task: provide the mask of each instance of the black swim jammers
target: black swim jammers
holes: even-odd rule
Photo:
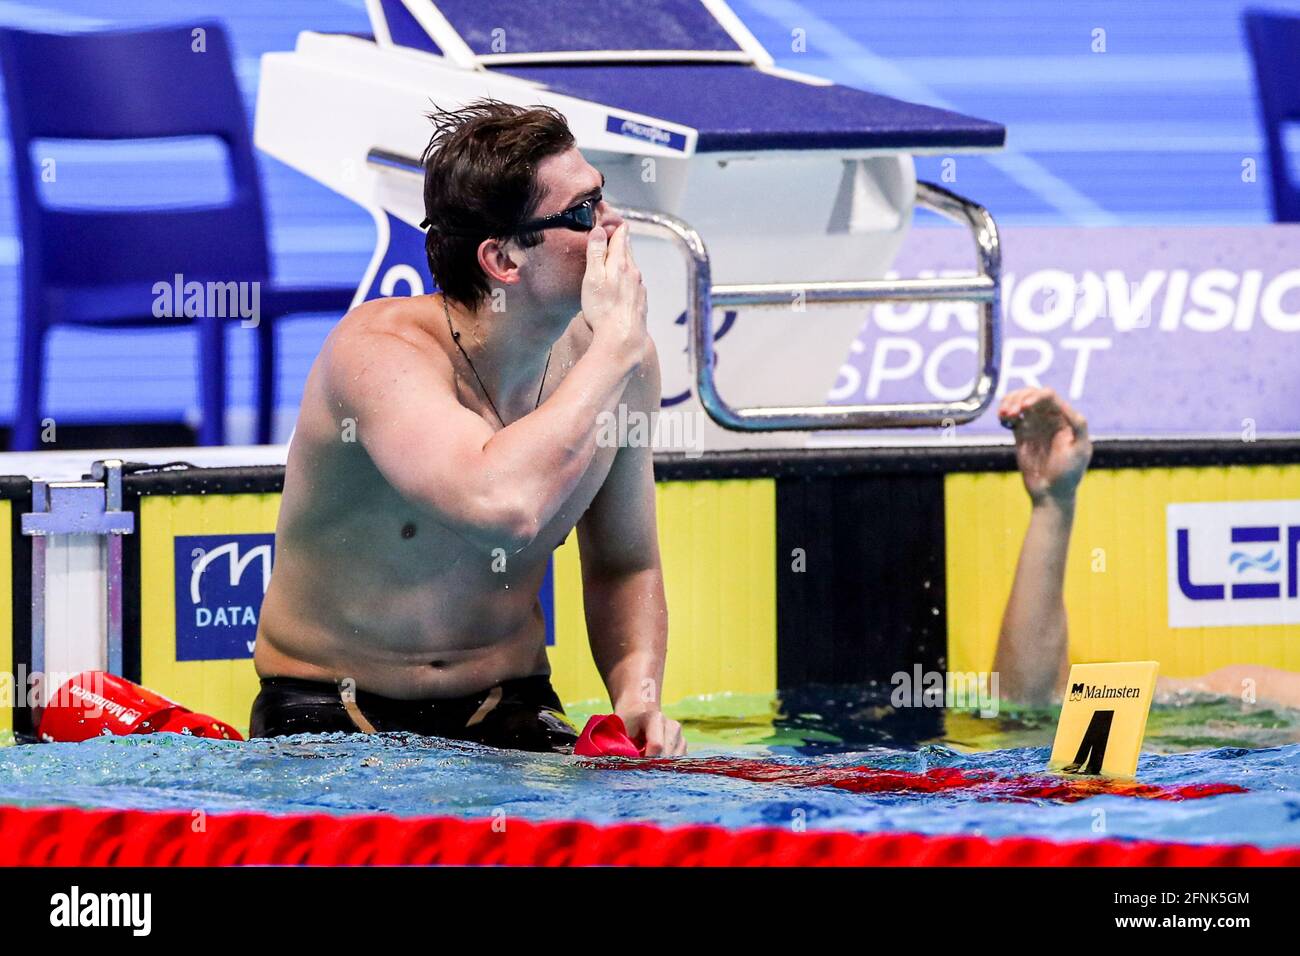
[[[567,718],[546,674],[508,680],[470,696],[446,699],[398,700],[359,690],[349,693],[332,683],[282,677],[261,678],[261,689],[253,704],[250,722],[250,737],[272,737],[306,733],[367,733],[406,732],[474,742],[499,748],[539,752],[571,753],[579,733]]]

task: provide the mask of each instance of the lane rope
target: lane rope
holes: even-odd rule
[[[532,822],[517,820],[371,815],[270,815],[250,813],[199,814],[182,811],[102,810],[0,807],[0,866],[408,865],[827,866],[1300,866],[1300,847],[1268,849],[1242,845],[1197,845],[1108,839],[1059,843],[1032,837],[991,839],[972,836],[933,836],[909,833],[798,832],[780,828],[728,829],[707,824],[668,828],[642,823],[598,825],[582,821]]]

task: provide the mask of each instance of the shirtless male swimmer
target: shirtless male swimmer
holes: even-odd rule
[[[659,412],[659,360],[646,328],[646,291],[631,253],[627,226],[602,198],[603,176],[584,159],[559,112],[482,100],[431,116],[436,129],[424,156],[428,260],[442,294],[379,299],[354,308],[331,332],[310,372],[288,458],[272,576],[260,616],[254,659],[262,687],[250,715],[252,737],[311,732],[411,732],[526,750],[570,752],[577,736],[550,684],[539,590],[551,554],[577,526],[590,648],[615,710],[648,756],[686,753],[680,725],[660,712],[668,623],[656,530],[652,449],[604,447],[597,441],[601,412]]]

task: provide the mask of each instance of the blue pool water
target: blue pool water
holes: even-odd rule
[[[0,802],[18,805],[233,811],[491,815],[534,821],[578,818],[598,822],[714,823],[730,827],[765,825],[874,832],[909,831],[934,834],[1031,835],[1060,840],[1105,837],[1269,846],[1300,845],[1300,713],[1198,697],[1155,705],[1139,770],[1140,781],[1154,784],[1229,783],[1251,792],[1175,802],[1106,795],[1068,804],[1038,799],[992,800],[978,789],[937,794],[871,794],[651,770],[602,770],[582,765],[580,758],[505,752],[431,738],[396,735],[306,736],[244,743],[200,740],[169,734],[0,748]],[[861,689],[811,691],[801,699],[726,698],[694,702],[675,709],[693,743],[692,756],[730,755],[818,767],[862,765],[909,771],[948,767],[1013,774],[1042,772],[1047,762],[1055,715],[1049,712],[1005,712],[993,720],[932,711],[919,723],[894,723]],[[906,740],[906,730],[930,736]],[[937,731],[925,723],[942,719]]]

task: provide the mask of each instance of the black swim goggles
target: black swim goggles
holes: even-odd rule
[[[599,193],[597,195],[556,214],[542,218],[527,221],[519,226],[513,234],[517,235],[553,228],[565,228],[576,231],[589,231],[594,228],[596,207],[604,197]]]
[[[587,232],[594,228],[596,219],[596,207],[603,199],[603,194],[599,194],[556,214],[542,218],[525,221],[509,234],[514,236],[554,228],[565,228],[576,231]],[[421,223],[421,228],[426,229],[431,225],[430,220],[426,218]]]

